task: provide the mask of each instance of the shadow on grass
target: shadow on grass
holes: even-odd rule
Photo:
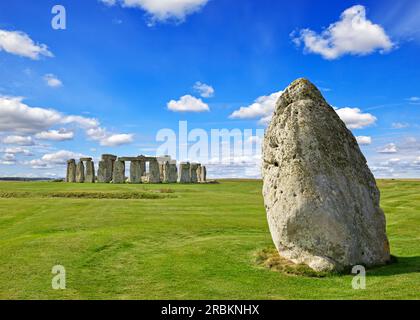
[[[393,256],[392,261],[387,265],[378,267],[368,270],[370,276],[391,276],[401,274],[420,273],[420,256],[406,257],[397,257]]]

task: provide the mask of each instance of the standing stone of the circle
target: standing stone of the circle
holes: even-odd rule
[[[355,138],[331,106],[326,102],[317,88],[307,80],[299,79],[294,82],[283,92],[276,105],[273,117],[265,135],[263,146],[263,162],[262,171],[264,183],[263,192],[269,227],[275,245],[281,256],[295,263],[303,263],[317,271],[341,270],[359,264],[366,266],[382,265],[390,260],[390,250],[386,232],[385,216],[379,205],[380,194],[373,176]]]
[[[109,183],[112,181],[113,177],[113,169],[114,163],[117,158],[117,157],[113,155],[109,155],[105,154],[106,155],[102,155],[102,160],[99,162],[98,167],[98,171],[97,178],[98,182],[103,183]]]
[[[200,180],[200,182],[205,183],[207,180],[207,173],[206,168],[205,166],[201,166],[201,170],[200,175],[201,175]]]
[[[84,171],[85,173],[85,168],[82,160],[77,163],[76,172],[76,182],[79,183],[84,183],[85,181],[85,176]]]
[[[135,161],[131,161],[130,168],[130,182],[134,184],[138,184],[141,183],[142,172],[141,171],[141,165],[140,161],[136,160]]]
[[[165,183],[169,183],[170,173],[170,165],[169,161],[165,161],[163,165],[163,167],[162,172],[163,170],[162,178],[162,182]]]
[[[172,163],[169,163],[169,168],[168,181],[166,182],[171,183],[176,183],[178,179],[178,171],[176,162],[174,163],[170,162]]]
[[[160,183],[161,181],[159,165],[157,159],[151,159],[149,162],[149,183]]]
[[[86,163],[86,167],[85,182],[88,183],[94,183],[95,181],[95,173],[94,162],[91,160],[87,160]]]
[[[159,161],[159,165],[160,179],[163,183],[164,182],[164,178],[165,162],[161,163]]]
[[[67,161],[67,167],[66,182],[72,183],[76,182],[76,164],[75,159],[71,159]]]
[[[196,174],[198,183],[201,183],[202,182],[201,179],[202,176],[201,175],[202,168],[201,164],[199,164],[196,170]]]
[[[113,176],[113,180],[112,180],[114,184],[121,184],[125,183],[126,179],[125,174],[125,162],[120,160],[116,160],[114,164]]]
[[[181,162],[179,166],[179,183],[189,183],[191,182],[190,173],[190,163],[188,162]]]
[[[198,183],[197,170],[199,166],[199,164],[197,163],[191,163],[190,168],[190,177],[191,183]]]

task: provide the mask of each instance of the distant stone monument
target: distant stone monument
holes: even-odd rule
[[[75,159],[71,159],[67,161],[67,169],[66,178],[66,182],[73,183],[77,182],[76,181],[76,164]]]
[[[263,146],[263,162],[262,171],[264,183],[263,192],[269,227],[275,245],[281,256],[295,263],[303,263],[317,271],[341,270],[360,264],[366,266],[382,265],[390,260],[390,251],[385,229],[385,216],[379,205],[380,194],[373,176],[353,134],[348,130],[333,108],[325,101],[320,92],[313,84],[303,78],[294,82],[283,92],[276,105],[273,117],[265,135]]]
[[[181,162],[179,168],[179,183],[189,183],[191,182],[190,173],[190,163],[188,162]]]
[[[193,183],[197,183],[199,182],[198,179],[197,171],[200,165],[201,164],[195,163],[191,163],[190,166],[190,182]]]
[[[141,178],[144,173],[142,166],[142,162],[139,160],[133,160],[132,162],[131,160],[130,171],[130,182],[134,184],[142,183],[141,182]]]
[[[151,158],[149,162],[149,183],[161,183],[160,171],[159,164],[156,158]]]
[[[178,172],[177,165],[176,161],[171,161],[169,164],[169,168],[168,181],[166,182],[171,183],[177,183],[178,177]]]
[[[92,160],[92,158],[88,158],[84,159],[81,159],[81,161],[86,161],[85,169],[86,171],[85,178],[85,182],[88,183],[95,183],[95,172],[94,163]]]
[[[99,161],[98,168],[98,173],[97,178],[99,183],[109,183],[112,181],[113,177],[113,172],[114,162],[116,161],[117,157],[118,156],[107,154],[103,154],[102,157],[101,161]]]
[[[97,176],[95,176],[95,169],[93,159],[88,157],[80,159],[76,166],[74,158],[67,161],[66,182],[93,183],[97,182],[102,183],[108,183],[112,182],[116,184],[126,183],[127,181],[125,174],[126,163],[130,161],[130,175],[128,181],[133,184],[144,183],[177,183],[178,181],[182,183],[190,183],[205,182],[205,168],[203,173],[201,164],[197,163],[190,164],[188,163],[181,163],[178,176],[177,160],[171,160],[170,156],[158,157],[149,157],[141,155],[136,157],[118,157],[114,155],[104,154],[98,164]],[[147,171],[147,162],[149,170]]]
[[[79,183],[84,183],[85,181],[85,168],[83,163],[84,162],[80,160],[77,164],[76,169],[76,182]]]
[[[114,164],[113,177],[112,182],[115,184],[122,184],[126,182],[125,171],[125,162],[121,160],[117,159]]]

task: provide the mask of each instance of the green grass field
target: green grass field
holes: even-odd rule
[[[420,299],[420,181],[378,181],[382,194],[382,207],[386,213],[392,254],[398,257],[398,263],[367,271],[367,290],[352,290],[352,275],[336,275],[323,278],[289,275],[268,270],[255,264],[255,253],[273,246],[266,222],[260,181],[223,181],[219,184],[199,185],[132,185],[72,184],[45,182],[0,182],[0,299],[404,299]],[[51,268],[58,264],[66,268],[67,290],[53,290]]]

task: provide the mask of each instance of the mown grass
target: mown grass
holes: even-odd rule
[[[267,226],[261,192],[261,181],[235,181],[204,185],[126,185],[76,184],[37,182],[0,182],[0,194],[12,194],[28,193],[28,197],[0,197],[0,299],[405,299],[419,299],[420,284],[420,182],[383,180],[379,184],[382,194],[382,207],[386,213],[392,253],[399,262],[367,271],[367,290],[352,290],[352,275],[331,275],[324,277],[314,277],[304,272],[276,272],[257,263],[255,254],[273,246]],[[51,268],[58,263],[66,268],[67,289],[58,291],[51,288]],[[122,194],[142,194],[162,196],[158,199],[131,198],[123,199],[115,197]],[[106,198],[83,198],[73,196],[81,193],[114,195]],[[71,194],[71,197],[50,197],[51,194]]]

